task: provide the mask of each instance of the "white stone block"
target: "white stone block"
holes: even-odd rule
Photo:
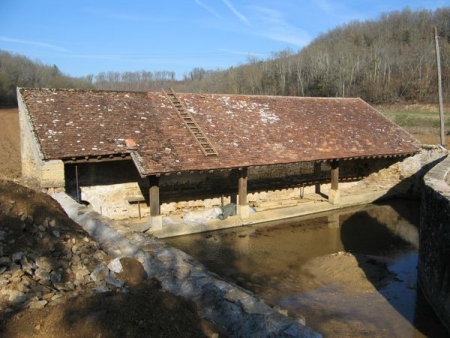
[[[339,204],[340,202],[340,191],[338,190],[330,189],[329,195],[328,199],[331,204]]]

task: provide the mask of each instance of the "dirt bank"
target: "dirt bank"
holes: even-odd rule
[[[18,112],[17,109],[0,109],[0,162],[0,178],[19,178],[21,174],[20,147],[20,138]]]

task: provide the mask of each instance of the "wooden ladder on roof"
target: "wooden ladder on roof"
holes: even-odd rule
[[[218,156],[218,153],[206,135],[194,119],[192,115],[186,108],[182,103],[175,93],[171,87],[167,93],[163,88],[162,91],[170,101],[172,105],[176,110],[179,116],[185,124],[199,145],[202,151],[205,156]]]

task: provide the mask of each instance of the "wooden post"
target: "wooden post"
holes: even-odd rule
[[[440,136],[441,144],[444,148],[446,145],[445,135],[444,114],[443,99],[442,88],[441,69],[440,54],[439,41],[437,32],[437,28],[435,26],[434,30],[435,34],[435,46],[437,62],[438,87],[439,103],[440,125]]]
[[[162,229],[162,217],[160,214],[160,193],[159,189],[160,181],[160,177],[155,175],[148,177],[149,185],[149,194],[150,214],[148,223],[143,226],[140,232],[145,232],[151,228],[154,230],[158,230]]]
[[[333,161],[329,164],[331,164],[331,187],[328,199],[330,203],[334,204],[338,204],[339,203],[340,195],[338,188],[339,182],[339,161]]]
[[[338,161],[335,161],[331,162],[331,189],[334,190],[338,190],[339,178],[339,163]]]
[[[159,216],[160,214],[160,203],[159,182],[159,177],[155,176],[150,176],[149,179],[150,189],[149,187],[150,211],[150,216]]]
[[[80,203],[81,201],[80,195],[79,180],[78,167],[79,166],[75,165],[75,176],[76,184],[77,198],[77,202]]]
[[[247,186],[248,180],[247,176],[248,172],[248,169],[249,168],[245,167],[238,170],[239,175],[238,188],[238,196],[239,201],[237,207],[237,215],[241,217],[241,218],[245,218],[249,216],[249,210],[250,212],[249,206],[247,200]]]
[[[247,170],[248,172],[247,167],[246,167],[239,169],[239,178],[238,189],[239,201],[239,205],[246,205],[247,203]]]
[[[320,181],[321,167],[321,163],[319,162],[314,162],[314,176],[317,177]],[[320,183],[316,183],[315,186],[315,193],[320,195],[321,191]]]

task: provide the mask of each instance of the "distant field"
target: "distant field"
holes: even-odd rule
[[[406,130],[413,135],[419,140],[424,143],[433,144],[440,144],[440,118],[438,105],[401,105],[397,106],[387,106],[375,107],[388,118]],[[446,144],[449,145],[450,139],[450,118],[448,109],[444,109],[444,127],[446,138]]]

